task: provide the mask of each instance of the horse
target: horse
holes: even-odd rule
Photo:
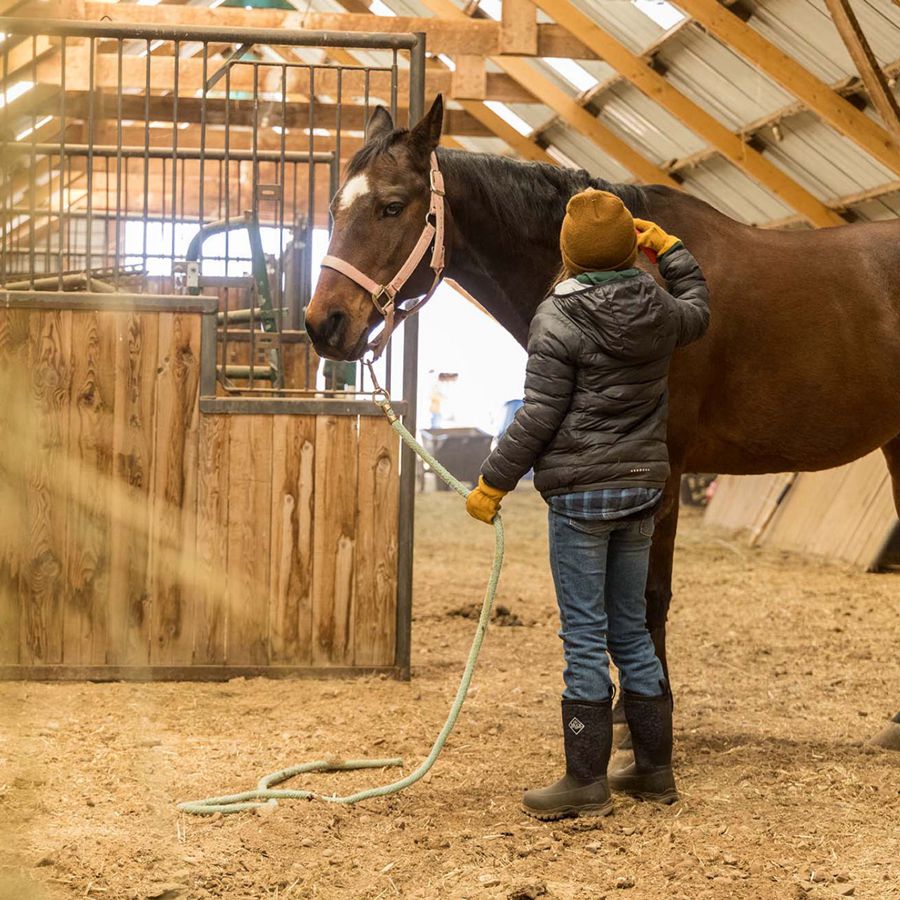
[[[379,285],[387,284],[411,256],[429,211],[434,211],[433,159],[443,176],[444,272],[432,272],[424,255],[395,299],[422,296],[440,273],[453,278],[525,347],[530,320],[560,268],[559,233],[568,198],[589,186],[615,193],[636,217],[652,220],[683,240],[699,262],[710,286],[711,325],[705,338],[675,353],[670,367],[668,443],[671,471],[657,519],[646,591],[648,627],[667,676],[666,623],[672,595],[672,568],[681,475],[686,471],[755,474],[838,467],[881,447],[891,476],[894,500],[900,517],[900,220],[853,224],[817,230],[764,230],[738,223],[701,200],[667,186],[616,184],[589,177],[588,172],[439,147],[444,106],[439,95],[428,113],[410,130],[397,129],[386,109],[378,108],[370,118],[363,146],[348,163],[346,175],[332,203],[333,228],[328,253]],[[361,359],[384,306],[356,277],[336,268],[323,268],[306,313],[306,328],[319,355],[346,360]],[[659,277],[649,261],[640,264]]]

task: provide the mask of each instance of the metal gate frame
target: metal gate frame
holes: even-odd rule
[[[120,76],[118,97],[122,98],[121,61],[122,41],[171,41],[176,45],[192,42],[274,46],[394,51],[391,106],[397,108],[396,51],[409,52],[409,127],[424,115],[425,33],[290,32],[277,29],[235,29],[199,26],[120,25],[112,22],[87,23],[70,20],[0,17],[0,32],[8,36],[1,48],[0,77],[7,81],[6,55],[13,37],[25,37],[35,46],[39,35],[59,39],[63,63],[61,94],[65,124],[65,39],[90,39],[90,74],[87,104],[93,122],[96,89],[94,85],[95,42],[101,40],[119,41]],[[358,416],[380,415],[360,381],[356,390],[337,396],[321,391],[310,391],[311,396],[277,396],[274,390],[266,396],[216,397],[217,342],[215,316],[209,309],[203,317],[201,340],[200,409],[202,414],[276,414]],[[401,444],[399,499],[397,594],[395,664],[398,676],[407,680],[410,674],[415,475],[415,456],[409,448]],[[166,153],[149,145],[149,133],[144,147],[122,147],[120,118],[118,147],[66,144],[62,128],[59,142],[47,145],[18,139],[10,133],[0,135],[0,165],[5,179],[10,150],[35,156],[41,151],[65,159],[68,153],[83,153],[91,166],[95,157],[115,158],[119,163],[128,156],[180,158],[177,147]],[[49,273],[59,278],[59,291],[4,290],[0,283],[0,306],[33,296],[39,306],[77,308],[88,301],[93,308],[117,309],[130,298],[124,294],[81,294],[63,291],[63,273]],[[402,367],[402,399],[393,404],[409,431],[416,432],[418,320],[413,316],[405,322]],[[281,162],[294,157],[309,164],[332,161],[332,184],[341,161],[339,151],[330,158],[313,152],[313,110],[316,96],[309,94],[310,117],[309,152],[286,153],[282,143]],[[167,308],[203,303],[201,297],[143,294],[131,298],[141,304],[152,300]],[[202,92],[202,122],[206,120],[208,83]],[[179,57],[176,52],[175,123],[177,128],[177,69]],[[150,65],[147,53],[147,94],[150,87]],[[198,150],[183,148],[180,153],[197,156]],[[12,104],[4,103],[0,124]],[[240,63],[234,55],[223,68]],[[223,151],[211,151],[207,158],[221,157]],[[61,179],[59,221],[63,216]],[[303,64],[310,68],[327,68],[323,65]],[[206,51],[202,61],[206,76]],[[92,291],[88,272],[87,292]],[[36,279],[32,270],[31,287]],[[2,228],[5,242],[5,219]]]

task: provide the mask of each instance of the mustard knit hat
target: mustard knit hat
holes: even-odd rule
[[[573,196],[568,202],[560,236],[560,247],[564,264],[569,271],[575,274],[592,271],[628,268],[635,262],[637,254],[637,237],[633,218],[619,198],[609,192],[593,189],[588,189]]]

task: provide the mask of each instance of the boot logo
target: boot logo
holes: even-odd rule
[[[568,724],[569,729],[575,734],[578,735],[584,730],[585,726],[577,717],[573,717]]]

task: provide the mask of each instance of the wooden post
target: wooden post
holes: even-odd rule
[[[826,0],[826,4],[839,33],[856,67],[872,101],[888,129],[896,138],[900,139],[900,108],[874,55],[848,0]]]
[[[452,92],[454,99],[483,100],[487,94],[487,83],[485,63],[485,57],[465,54],[460,54],[455,57],[456,68],[452,76]]]
[[[527,0],[502,0],[502,12],[500,36],[500,54],[535,56],[538,52],[538,27],[535,7]]]

